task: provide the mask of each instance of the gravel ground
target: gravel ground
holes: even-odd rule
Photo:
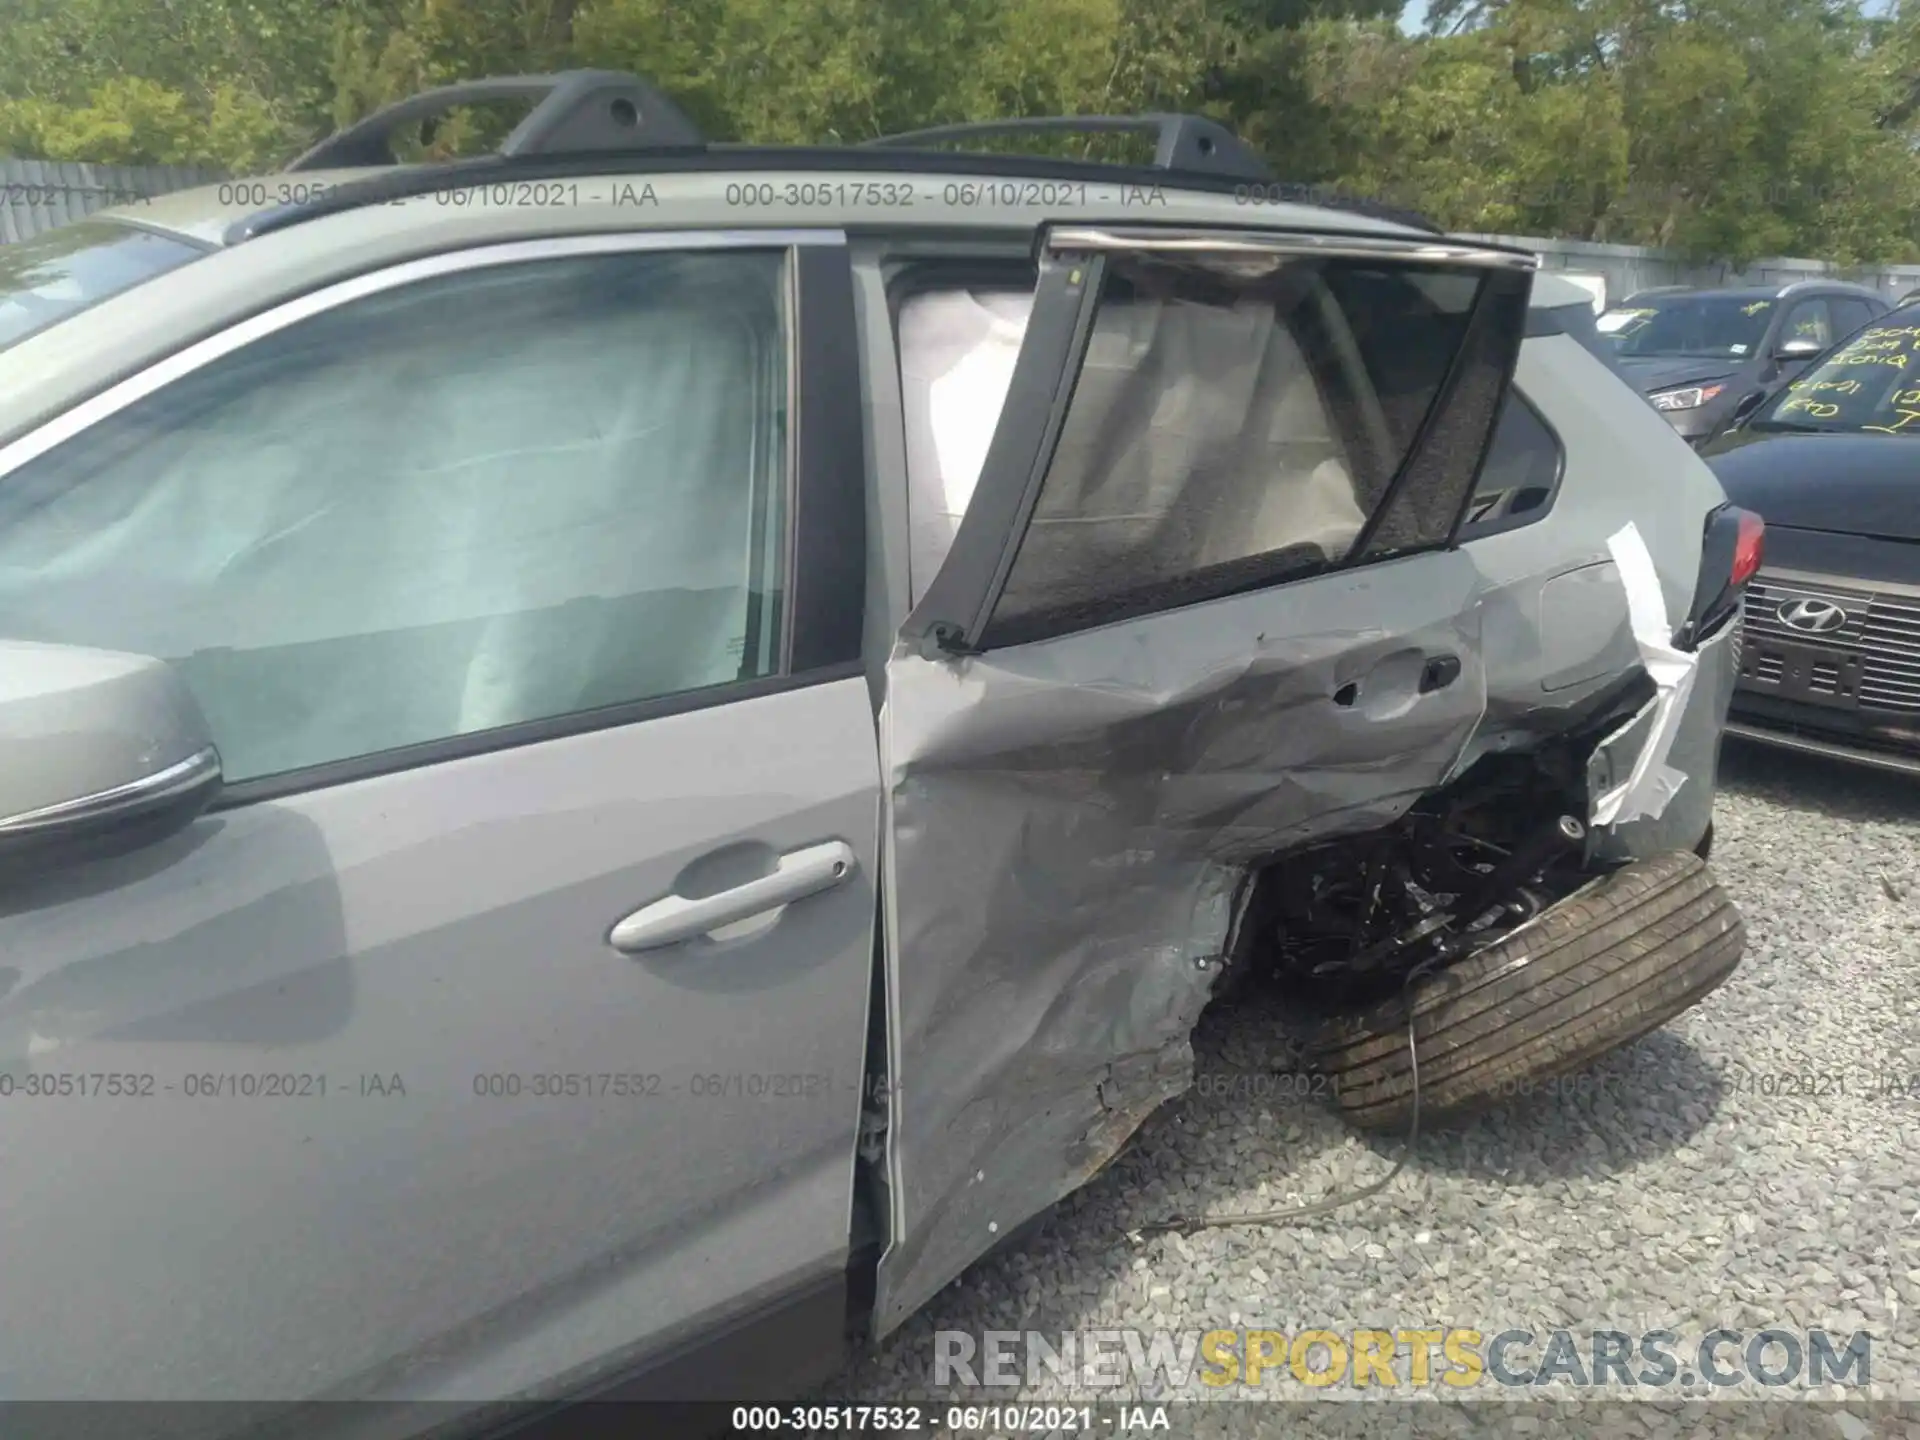
[[[1271,1208],[1374,1182],[1402,1152],[1399,1140],[1356,1137],[1318,1100],[1285,1094],[1275,1016],[1254,1006],[1208,1014],[1196,1039],[1200,1085],[1152,1118],[1115,1164],[1031,1233],[962,1276],[898,1333],[820,1394],[836,1403],[1039,1401],[1070,1394],[1048,1375],[1030,1389],[932,1390],[934,1331],[1269,1328],[1283,1332],[1408,1327],[1669,1329],[1691,1338],[1721,1325],[1748,1335],[1770,1327],[1871,1333],[1873,1396],[1912,1404],[1844,1413],[1823,1405],[1761,1403],[1747,1387],[1705,1404],[1706,1384],[1641,1393],[1633,1403],[1538,1409],[1500,1391],[1504,1405],[1360,1404],[1361,1392],[1305,1389],[1280,1372],[1278,1394],[1301,1403],[1220,1405],[1173,1412],[1175,1433],[1720,1435],[1801,1434],[1855,1440],[1920,1434],[1920,1100],[1886,1095],[1883,1076],[1920,1074],[1920,784],[1728,744],[1713,864],[1748,920],[1748,955],[1726,985],[1665,1028],[1608,1058],[1578,1087],[1524,1101],[1461,1129],[1428,1135],[1389,1191],[1307,1224],[1138,1237],[1137,1227],[1166,1215]],[[1156,1398],[1144,1387],[1105,1392],[1108,1398]]]

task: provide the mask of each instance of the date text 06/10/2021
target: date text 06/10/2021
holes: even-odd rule
[[[1167,1405],[1119,1404],[1014,1403],[978,1405],[850,1405],[734,1406],[729,1421],[735,1432],[850,1433],[911,1433],[930,1431],[959,1435],[1107,1433],[1172,1430]]]

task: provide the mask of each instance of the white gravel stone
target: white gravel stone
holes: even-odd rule
[[[1714,869],[1742,909],[1749,946],[1741,968],[1700,1006],[1603,1060],[1581,1082],[1421,1140],[1419,1152],[1387,1192],[1306,1225],[1145,1236],[1132,1246],[1128,1228],[1198,1207],[1217,1213],[1320,1198],[1374,1181],[1400,1156],[1401,1141],[1355,1137],[1320,1100],[1257,1088],[1227,1100],[1192,1092],[1151,1117],[1126,1152],[1017,1247],[976,1265],[817,1396],[843,1404],[918,1400],[977,1404],[1060,1398],[1047,1375],[1019,1390],[934,1392],[933,1332],[1306,1328],[1865,1329],[1873,1335],[1871,1396],[1841,1391],[1851,1413],[1802,1403],[1713,1397],[1711,1386],[1616,1391],[1573,1405],[1566,1385],[1541,1394],[1485,1384],[1412,1405],[1355,1402],[1356,1392],[1285,1390],[1314,1396],[1283,1413],[1256,1403],[1180,1412],[1175,1433],[1920,1436],[1920,1101],[1887,1094],[1887,1080],[1920,1075],[1920,783],[1729,745],[1717,811]],[[1290,1068],[1295,1056],[1265,1002],[1209,1012],[1195,1038],[1199,1069],[1250,1074]],[[1869,1411],[1866,1399],[1908,1402],[1900,1417]]]

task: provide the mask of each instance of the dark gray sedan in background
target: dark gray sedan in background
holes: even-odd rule
[[[1920,773],[1920,303],[1913,302],[1868,325],[1703,450],[1734,504],[1759,512],[1766,523],[1766,561],[1747,594],[1745,641],[1729,733],[1884,768]]]
[[[1619,368],[1696,448],[1835,343],[1890,310],[1889,302],[1873,289],[1837,281],[1812,281],[1779,286],[1720,289],[1664,288],[1639,291],[1600,315],[1597,326],[1612,347]]]

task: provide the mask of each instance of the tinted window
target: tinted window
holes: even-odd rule
[[[0,350],[146,279],[173,269],[206,252],[180,241],[110,221],[91,220],[65,226],[28,240],[0,246]]]
[[[784,525],[784,258],[771,252],[594,256],[467,270],[361,298],[232,352],[0,479],[0,635],[157,655],[177,664],[206,712],[230,779],[242,780],[511,724],[723,684],[777,669]]]
[[[1761,297],[1684,295],[1633,297],[1625,305],[1608,310],[1596,322],[1600,333],[1610,338],[1617,355],[1624,357],[1668,356],[1736,359],[1756,354],[1774,314],[1775,301]]]
[[[1330,266],[1320,276],[1331,299],[1327,340],[1341,348],[1340,320],[1350,329],[1363,376],[1357,389],[1373,391],[1385,416],[1394,466],[1405,456],[1431,406],[1441,380],[1460,345],[1477,287],[1477,278],[1457,272]]]
[[[1829,302],[1836,338],[1844,338],[1868,323],[1878,311],[1866,301],[1851,297],[1830,297]]]
[[[988,631],[991,643],[1011,643],[1309,574],[1346,560],[1406,459],[1462,341],[1479,279],[1447,269],[1298,261],[1254,282],[1139,262],[1114,261],[1055,453]],[[1426,544],[1445,539],[1464,492],[1456,491],[1434,533],[1409,537]]]
[[[1892,312],[1865,328],[1783,390],[1749,422],[1749,428],[1762,430],[1854,431],[1920,436],[1920,304]]]
[[[1469,505],[1460,538],[1468,539],[1529,522],[1545,514],[1560,480],[1564,456],[1557,438],[1536,410],[1517,390],[1510,390]]]
[[[1788,312],[1777,339],[1780,343],[1797,342],[1813,342],[1823,349],[1832,344],[1835,337],[1834,323],[1826,298],[1816,298],[1796,302]]]

